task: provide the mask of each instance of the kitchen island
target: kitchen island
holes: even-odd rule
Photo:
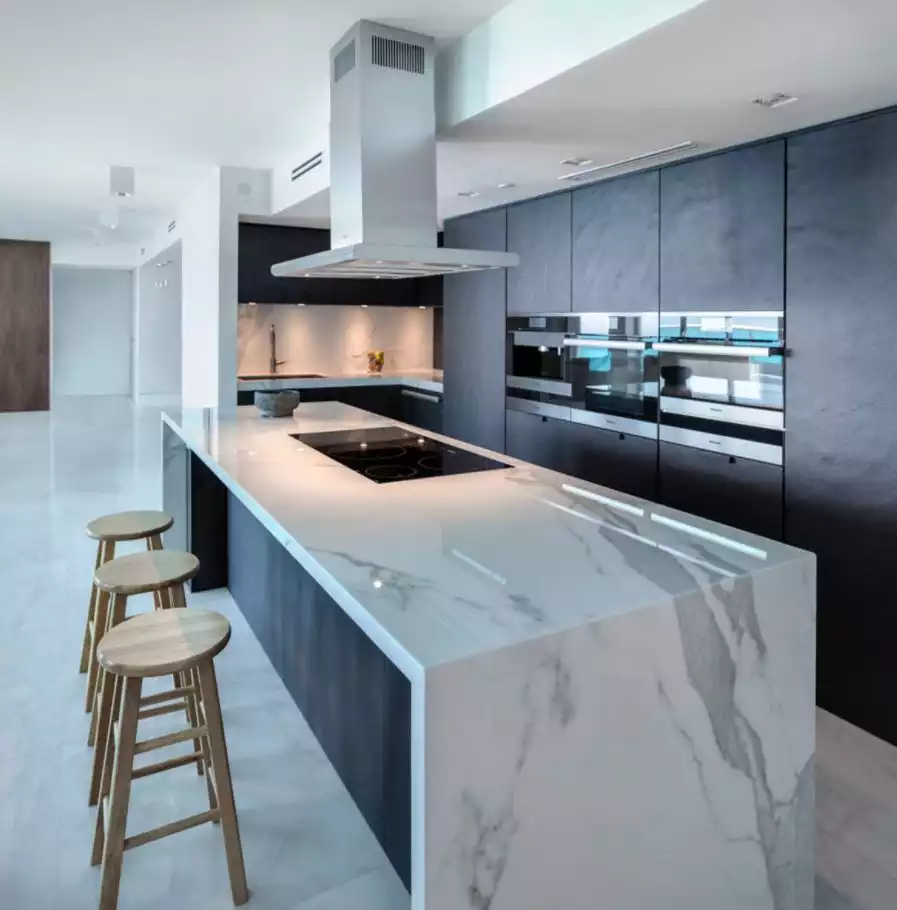
[[[378,485],[292,436],[391,425],[383,418],[336,403],[307,403],[287,420],[262,420],[250,406],[226,418],[210,410],[163,421],[165,504],[179,517],[185,544],[203,560],[202,586],[227,585],[406,886],[415,910],[590,910],[602,906],[633,910],[811,910],[813,901],[815,697],[815,560],[805,552],[436,436],[459,448],[504,461],[508,468]]]

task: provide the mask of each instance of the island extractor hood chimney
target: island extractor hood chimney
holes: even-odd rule
[[[438,248],[437,243],[437,215],[434,59],[433,38],[363,20],[355,24],[331,50],[330,83],[331,250],[276,264],[270,270],[277,277],[378,278],[410,278],[518,266],[519,256],[505,252]]]

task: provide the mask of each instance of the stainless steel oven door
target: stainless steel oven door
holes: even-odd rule
[[[582,314],[577,317],[576,335],[565,340],[567,352],[567,374],[571,387],[571,418],[577,422],[651,438],[657,438],[657,411],[658,379],[656,355],[650,349],[652,341],[656,340],[657,313],[631,314]]]

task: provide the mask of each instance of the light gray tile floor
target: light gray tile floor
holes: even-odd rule
[[[88,910],[97,904],[98,871],[88,864],[95,813],[85,805],[91,754],[85,744],[87,717],[83,710],[84,677],[76,673],[94,548],[83,532],[87,520],[105,512],[160,505],[159,411],[133,408],[125,399],[71,399],[57,401],[51,414],[0,414],[0,855],[0,908],[15,910]],[[218,675],[248,878],[255,910],[408,910],[408,896],[226,591],[195,595],[190,602],[218,610],[230,618],[235,634],[218,662]],[[820,712],[819,773],[819,883],[816,910],[893,910],[897,905],[897,751]],[[220,831],[207,825],[129,852],[124,860],[120,910],[225,910],[232,907]],[[135,782],[128,831],[133,832],[203,808],[206,790],[191,767]],[[142,724],[141,735],[153,735],[177,720],[169,717]],[[137,597],[132,609],[150,608]]]

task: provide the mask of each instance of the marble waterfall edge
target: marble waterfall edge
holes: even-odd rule
[[[652,607],[427,670],[426,688],[425,852],[413,885],[414,905],[432,910],[596,910],[812,910],[814,870],[815,633],[815,559],[807,553],[804,558],[770,567],[751,577],[726,579]]]

